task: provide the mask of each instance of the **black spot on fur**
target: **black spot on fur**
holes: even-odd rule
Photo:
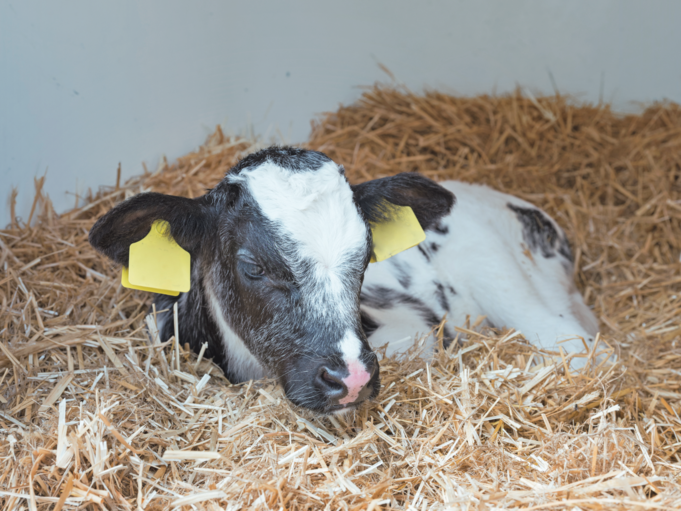
[[[372,286],[369,288],[363,288],[360,299],[362,304],[375,309],[389,309],[394,307],[398,303],[398,299],[401,295],[408,296],[393,289],[380,286]],[[414,297],[408,297],[411,299],[416,300]]]
[[[523,239],[532,252],[536,253],[538,249],[545,258],[551,258],[559,254],[572,262],[572,253],[567,239],[562,230],[557,229],[546,214],[542,211],[536,208],[526,208],[507,203],[507,207],[516,213],[517,218],[521,223],[523,227]]]
[[[360,315],[361,325],[364,332],[367,337],[371,336],[378,328],[380,325],[364,311],[361,311]]]
[[[405,268],[405,266],[399,262],[399,260],[395,258],[388,259],[395,270],[397,279],[400,284],[405,290],[409,288],[411,284],[411,272],[409,268]]]
[[[421,254],[425,257],[426,261],[430,262],[431,258],[430,259],[430,255],[421,245],[417,245],[419,246],[417,247]]]
[[[448,226],[441,223],[439,223],[433,227],[433,230],[437,233],[443,235],[445,235],[449,233],[449,228]]]
[[[448,284],[447,289],[449,292],[451,294],[455,296],[457,295],[455,288],[453,288],[450,284],[449,286]]]
[[[408,294],[388,288],[380,286],[372,286],[363,289],[360,298],[361,304],[376,309],[389,309],[400,303],[408,305],[419,314],[426,323],[432,326],[439,324],[441,319],[436,313],[423,302],[417,298]]]
[[[434,242],[430,244],[430,250],[433,252],[437,252],[440,247],[441,246]]]
[[[436,287],[436,297],[441,307],[446,311],[450,311],[448,300],[445,293],[445,289],[443,285],[439,282],[433,282]]]

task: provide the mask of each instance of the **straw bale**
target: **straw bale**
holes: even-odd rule
[[[149,295],[120,287],[118,268],[90,248],[86,233],[96,218],[123,198],[147,189],[195,198],[217,182],[228,168],[256,145],[216,130],[203,147],[170,165],[163,160],[157,170],[86,196],[86,205],[57,216],[38,179],[36,197],[29,220],[16,219],[0,235],[0,503],[3,509],[233,509],[671,509],[681,503],[681,358],[680,333],[681,107],[657,103],[638,115],[617,116],[605,105],[582,105],[562,96],[540,97],[519,94],[463,98],[432,92],[421,95],[386,87],[367,90],[359,102],[324,116],[315,125],[308,147],[320,149],[344,165],[353,182],[415,169],[437,180],[452,178],[487,184],[531,201],[551,212],[565,228],[575,250],[577,283],[601,321],[602,332],[583,372],[570,373],[562,353],[543,353],[527,343],[518,331],[481,329],[479,317],[458,330],[468,341],[422,358],[420,339],[402,359],[383,358],[381,394],[353,415],[317,418],[290,405],[275,382],[264,380],[232,386],[212,363],[172,340],[162,344],[154,333],[153,314],[148,316]]]

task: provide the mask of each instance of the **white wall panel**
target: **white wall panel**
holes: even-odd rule
[[[240,131],[250,125],[260,135],[277,128],[293,143],[307,138],[311,117],[355,100],[361,92],[358,86],[388,79],[376,65],[381,62],[414,91],[427,86],[467,95],[511,90],[518,84],[539,92],[552,92],[551,72],[560,90],[596,102],[601,95],[620,109],[629,109],[632,101],[647,102],[667,98],[681,103],[681,30],[681,3],[672,1],[481,1],[347,0],[340,2],[258,0],[254,2],[161,0],[100,2],[61,0],[0,1],[0,226],[8,222],[10,209],[4,204],[12,186],[19,187],[19,213],[26,218],[33,194],[33,178],[49,168],[46,187],[58,210],[73,206],[71,192],[113,183],[119,160],[127,177],[140,171],[142,161],[153,167],[162,153],[173,159],[198,145],[218,122],[228,130]]]

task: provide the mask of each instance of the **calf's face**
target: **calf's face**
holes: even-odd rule
[[[215,193],[220,194],[225,186],[239,191],[230,209],[220,211],[217,221],[218,242],[213,252],[212,263],[204,280],[213,311],[224,317],[229,315],[229,327],[242,340],[249,352],[266,370],[280,378],[289,398],[297,404],[320,411],[328,411],[353,405],[377,393],[379,383],[377,358],[370,349],[359,322],[359,296],[362,278],[370,257],[371,246],[370,231],[354,201],[350,187],[336,164],[313,153],[308,153],[307,163],[301,171],[269,160],[229,174]]]
[[[434,183],[416,174],[403,174],[350,187],[341,167],[320,153],[292,148],[272,148],[250,155],[233,168],[216,188],[195,200],[150,193],[138,195],[117,206],[94,225],[89,238],[94,247],[127,266],[129,245],[146,236],[154,219],[168,220],[174,240],[192,254],[192,290],[178,299],[180,322],[197,320],[192,315],[206,314],[218,333],[215,339],[198,340],[193,346],[205,341],[224,351],[230,374],[242,380],[263,376],[277,377],[291,402],[322,414],[351,408],[377,395],[380,386],[378,364],[360,324],[359,297],[363,276],[372,254],[371,224],[385,219],[385,202],[411,207],[425,229],[451,208],[454,196]]]

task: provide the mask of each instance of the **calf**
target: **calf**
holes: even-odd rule
[[[590,336],[595,329],[593,317],[572,284],[570,252],[565,236],[553,220],[531,205],[489,189],[456,183],[437,184],[417,174],[401,174],[350,187],[342,168],[320,152],[274,147],[247,156],[227,173],[224,179],[204,196],[191,199],[148,192],[122,202],[97,221],[90,233],[90,244],[116,262],[128,266],[130,245],[145,237],[156,219],[169,221],[171,235],[191,256],[191,290],[176,297],[157,295],[157,310],[179,308],[179,337],[197,352],[204,342],[209,344],[205,355],[220,365],[232,383],[269,376],[278,378],[291,402],[319,413],[348,410],[377,395],[380,386],[378,361],[370,346],[397,341],[427,331],[447,314],[451,325],[461,324],[466,315],[485,314],[493,325],[519,327],[533,340],[553,344],[560,335]],[[411,207],[428,237],[420,246],[368,268],[372,252],[371,225],[385,220],[387,203]],[[165,341],[173,335],[172,314],[159,314],[160,337]],[[405,347],[405,341],[389,345],[392,351]],[[456,207],[454,192],[460,197]]]

